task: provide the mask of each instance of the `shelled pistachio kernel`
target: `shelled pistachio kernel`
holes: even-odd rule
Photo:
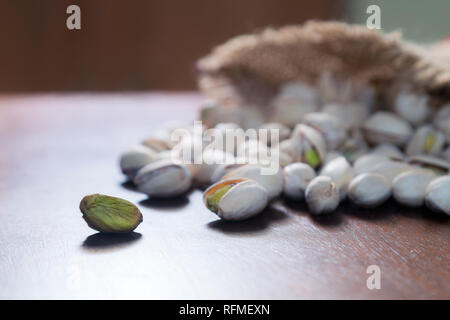
[[[221,181],[211,186],[204,192],[203,199],[206,206],[209,210],[215,213],[224,220],[243,220],[256,215],[262,211],[266,206],[268,202],[268,198],[267,191],[255,181],[243,178],[237,178],[235,179],[229,179]]]
[[[100,194],[92,194],[84,197],[80,203],[80,209],[88,226],[97,231],[109,233],[123,233],[133,231],[143,220],[140,210],[132,203],[123,199]]]
[[[331,178],[327,176],[318,176],[311,181],[308,185],[305,192],[305,199],[309,209],[313,214],[320,214],[329,213],[335,210],[339,206],[340,198],[339,191],[335,184]]]

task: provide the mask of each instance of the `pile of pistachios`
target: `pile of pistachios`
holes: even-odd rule
[[[282,195],[292,201],[304,201],[312,214],[332,213],[345,198],[358,207],[371,208],[379,206],[392,196],[399,204],[411,207],[425,206],[434,211],[450,215],[450,105],[432,106],[427,95],[407,90],[399,91],[388,105],[378,106],[372,88],[366,87],[356,89],[342,84],[331,84],[312,86],[301,83],[285,83],[267,106],[229,105],[207,102],[202,108],[199,116],[203,129],[211,128],[228,133],[237,130],[259,129],[276,130],[278,139],[263,139],[258,135],[232,145],[205,143],[204,138],[190,134],[195,130],[192,124],[167,124],[148,139],[124,152],[120,159],[121,170],[139,191],[151,197],[179,197],[194,187],[205,189],[203,199],[207,208],[225,220],[243,220],[261,213],[266,206]],[[272,174],[264,174],[262,170],[271,164],[259,160],[262,153],[277,158],[277,168]],[[190,151],[190,159],[201,152],[202,162],[174,161],[186,156],[186,150]],[[189,134],[173,137],[176,129],[182,129]],[[201,147],[195,146],[200,138]]]

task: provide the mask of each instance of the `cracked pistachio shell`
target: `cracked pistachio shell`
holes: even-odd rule
[[[339,191],[335,184],[330,177],[324,176],[318,176],[311,181],[308,185],[305,192],[305,199],[309,209],[311,213],[316,214],[322,214],[329,213],[335,210],[339,206],[340,198]]]
[[[223,180],[211,186],[204,192],[203,199],[206,206],[209,210],[215,213],[224,220],[244,220],[259,214],[266,206],[268,202],[268,196],[266,190],[256,182],[250,179],[239,178],[235,179],[231,179]]]
[[[426,189],[425,202],[427,207],[434,211],[450,215],[450,175],[446,175],[435,179],[430,182]]]
[[[320,173],[321,176],[327,176],[331,178],[334,182],[340,193],[340,199],[342,200],[346,197],[348,185],[355,175],[352,167],[348,161],[343,157],[339,157],[333,160],[332,160],[324,166]]]
[[[436,176],[435,174],[429,171],[419,170],[412,170],[403,173],[399,175],[393,180],[392,187],[392,191],[394,199],[399,203],[407,206],[414,207],[418,207],[423,205],[425,197],[425,190],[428,185]]]
[[[134,181],[139,191],[150,196],[161,197],[173,197],[184,193],[191,187],[191,172],[188,167],[182,164],[176,164],[169,160],[159,160],[144,167],[138,172]]]
[[[120,161],[120,166],[123,173],[132,181],[135,177],[137,172],[143,167],[150,163],[154,162],[157,158],[157,153],[150,149],[142,145],[136,145],[125,152],[121,154]]]
[[[383,143],[391,143],[400,146],[404,145],[413,133],[412,126],[405,120],[393,113],[384,111],[378,111],[372,115],[369,119],[366,120],[363,126],[364,133],[367,141],[374,144]]]
[[[301,124],[298,124],[294,129],[290,140],[292,144],[292,155],[293,161],[298,162],[302,162],[306,163],[312,167],[312,168],[316,168],[321,166],[326,156],[326,143],[321,133],[315,129],[309,126]]]
[[[231,171],[221,178],[223,180],[233,178],[245,178],[250,179],[258,183],[265,188],[268,194],[270,200],[280,195],[283,189],[283,179],[282,170],[279,168],[275,174],[263,174],[262,166],[258,165],[248,164],[235,169]]]
[[[308,165],[304,163],[292,163],[283,168],[283,174],[284,184],[283,191],[284,195],[294,200],[304,200],[305,191],[308,185],[316,176],[315,171]]]
[[[132,203],[123,199],[100,194],[92,194],[84,197],[80,203],[80,209],[83,214],[83,218],[92,229],[102,232],[113,233],[123,233],[133,231],[143,220],[142,215],[138,208]]]
[[[357,205],[363,207],[369,208],[378,206],[385,202],[389,198],[391,194],[391,184],[386,178],[379,174],[375,173],[364,173],[359,175],[350,182],[348,190],[348,196],[351,201]]]
[[[436,130],[430,125],[426,125],[419,128],[415,133],[409,142],[406,149],[406,154],[409,156],[421,154],[425,154],[436,155],[440,154],[444,146],[445,142],[445,138],[444,134]]]

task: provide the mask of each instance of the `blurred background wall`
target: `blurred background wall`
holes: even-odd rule
[[[236,35],[258,30],[266,26],[280,26],[288,24],[299,24],[309,19],[337,19],[364,24],[367,17],[366,9],[369,4],[380,4],[382,11],[382,24],[384,31],[404,27],[406,35],[421,40],[434,40],[450,32],[448,15],[450,0],[388,0],[382,1],[354,0],[106,0],[0,0],[0,92],[146,90],[153,89],[176,90],[195,89],[195,61],[209,52],[212,47]],[[81,6],[81,30],[71,31],[66,28],[66,9],[71,3]]]
[[[195,89],[195,61],[209,52],[212,47],[236,35],[253,31],[268,25],[277,26],[300,23],[308,19],[329,19],[336,16],[338,1],[331,0],[132,0],[0,0],[0,26],[2,50],[0,50],[0,91],[125,90],[166,89]],[[66,28],[66,9],[72,3],[81,7],[81,31],[71,31]]]

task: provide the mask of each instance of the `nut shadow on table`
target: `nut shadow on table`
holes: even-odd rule
[[[142,238],[142,234],[135,232],[119,234],[109,233],[104,233],[98,232],[87,237],[82,244],[83,249],[95,251],[99,250],[108,249],[115,249],[124,247],[132,244],[136,242]]]

